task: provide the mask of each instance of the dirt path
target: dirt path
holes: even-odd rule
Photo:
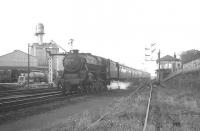
[[[79,113],[85,110],[93,111],[91,110],[98,110],[101,106],[101,108],[112,102],[116,97],[117,99],[123,96],[126,96],[131,93],[131,91],[119,90],[121,91],[117,90],[111,93],[109,92],[102,94],[85,96],[81,97],[77,97],[70,100],[65,100],[61,102],[54,104],[56,103],[52,103],[49,105],[53,107],[53,109],[48,108],[44,110],[44,105],[42,105],[42,109],[40,110],[37,106],[37,110],[35,114],[29,113],[32,115],[30,116],[26,116],[25,118],[21,118],[18,120],[13,121],[9,121],[1,125],[0,126],[0,130],[3,131],[14,131],[29,130],[36,129],[44,127],[48,125],[53,125],[65,120],[68,117],[76,113]],[[28,112],[32,112],[31,111],[31,109],[29,109],[30,111],[26,111]],[[43,110],[42,112],[40,111]]]

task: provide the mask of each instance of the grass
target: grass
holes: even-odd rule
[[[137,94],[131,94],[127,97],[123,97],[120,99],[116,99],[106,107],[103,107],[95,111],[87,111],[87,110],[82,113],[77,114],[66,119],[58,122],[57,124],[49,126],[39,130],[46,131],[130,131],[138,131],[143,129],[148,97],[149,95],[149,89],[139,91]],[[174,88],[169,87],[161,88],[161,87],[153,89],[153,94],[152,102],[150,107],[150,111],[147,128],[147,131],[155,131],[155,123],[160,122],[162,131],[171,131],[169,130],[178,131],[200,131],[200,108],[198,103],[200,99],[198,95],[200,91],[197,87],[189,87],[185,86]],[[155,111],[158,107],[160,112],[156,114]]]
[[[52,125],[39,130],[46,131],[103,131],[119,131],[138,130],[142,130],[143,127],[146,110],[147,102],[149,93],[148,89],[146,89],[136,94],[133,94],[133,93],[126,97],[122,97],[121,99],[116,99],[106,107],[103,107],[95,111],[87,111],[87,110],[82,113],[77,114],[57,123],[58,124]]]
[[[160,107],[161,117],[160,115],[160,120],[162,124],[161,130],[163,131],[167,131],[171,130],[176,131],[199,131],[200,129],[200,117],[199,119],[200,113],[200,108],[199,108],[197,103],[197,99],[194,94],[194,91],[189,88],[185,87],[179,88],[173,88],[167,87],[169,88],[161,88],[157,89],[155,94],[153,94],[157,96],[155,97],[152,103],[152,108],[156,107],[154,106],[158,106]],[[151,117],[151,118],[148,124],[149,128],[153,126],[155,126],[153,122],[153,121],[155,114],[153,111],[150,113]],[[149,131],[151,131],[150,128]]]

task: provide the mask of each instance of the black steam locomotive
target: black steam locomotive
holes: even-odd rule
[[[57,84],[58,88],[62,88],[65,91],[71,92],[76,90],[81,91],[91,92],[95,91],[106,90],[107,88],[106,84],[107,86],[113,80],[129,80],[150,79],[150,75],[149,73],[138,70],[122,65],[117,62],[97,56],[95,56],[89,53],[81,53],[80,54],[78,50],[71,50],[70,53],[65,56],[63,60],[64,71],[61,77],[58,81]]]

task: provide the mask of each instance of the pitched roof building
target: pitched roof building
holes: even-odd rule
[[[175,57],[169,56],[171,55],[167,55],[163,57],[156,61],[158,65],[158,69],[156,70],[157,76],[158,78],[160,73],[160,78],[161,80],[168,76],[169,74],[178,70],[182,68],[180,59],[176,58],[176,55],[173,56]],[[159,69],[159,61],[160,63],[160,72]]]
[[[11,69],[9,68],[13,69],[14,67],[14,69],[21,68],[21,69],[23,68],[27,68],[28,66],[28,54],[22,51],[18,50],[14,50],[13,52],[0,56],[0,69]],[[37,58],[31,55],[30,56],[30,67],[36,67],[38,66],[37,59]]]
[[[173,57],[169,55],[167,55],[161,58],[160,59],[160,61],[166,61],[170,62],[175,61],[180,61],[180,59],[177,59],[176,56]],[[159,60],[157,60],[157,64],[159,62]]]

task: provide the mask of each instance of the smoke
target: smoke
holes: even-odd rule
[[[107,86],[108,89],[121,89],[125,90],[130,86],[130,82],[124,82],[116,81],[112,81],[110,85]]]

